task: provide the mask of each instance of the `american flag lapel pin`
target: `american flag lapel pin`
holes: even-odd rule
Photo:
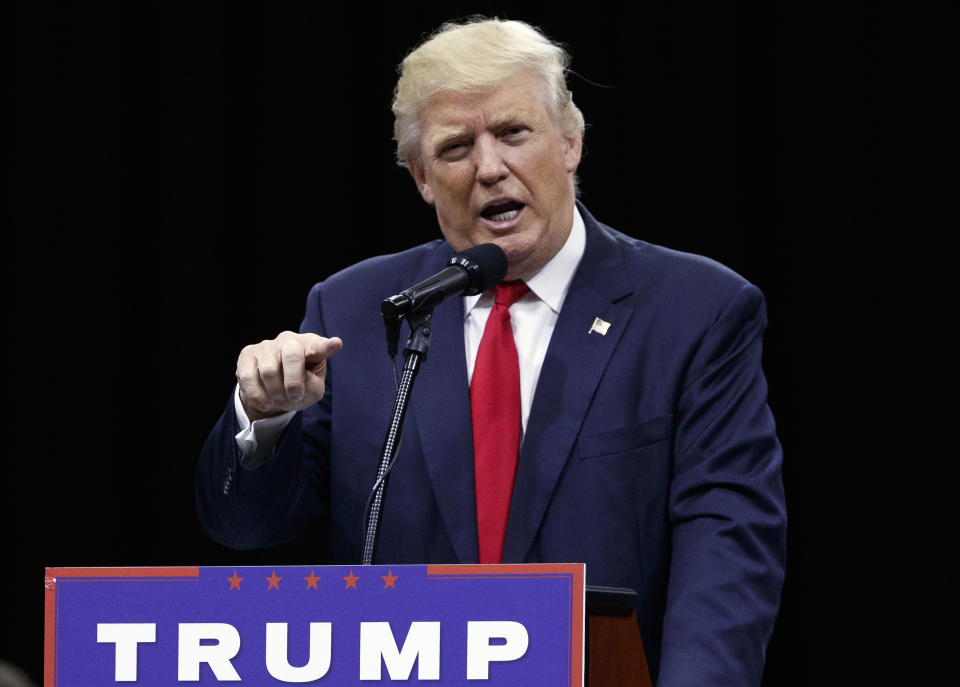
[[[589,330],[588,334],[593,333],[597,333],[601,335],[606,335],[611,323],[607,322],[600,318],[596,317],[593,322]]]

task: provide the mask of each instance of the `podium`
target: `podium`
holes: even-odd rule
[[[45,686],[106,685],[130,682],[157,687],[186,682],[208,685],[241,680],[257,684],[317,683],[342,685],[400,681],[445,684],[469,684],[646,687],[650,684],[634,610],[635,594],[627,589],[586,588],[584,564],[513,565],[285,566],[138,568],[50,568],[45,575]]]
[[[653,687],[650,676],[635,611],[637,593],[628,589],[586,586],[587,620],[587,651],[585,684],[589,687]]]

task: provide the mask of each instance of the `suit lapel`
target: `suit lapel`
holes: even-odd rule
[[[580,205],[587,231],[587,242],[584,254],[562,308],[543,363],[521,450],[510,513],[503,557],[504,562],[523,562],[539,528],[557,481],[568,459],[597,386],[632,314],[632,309],[615,303],[631,292],[619,246]],[[611,324],[606,334],[589,333],[596,316]]]
[[[473,458],[472,426],[465,358],[462,299],[456,298],[437,306],[432,319],[431,348],[414,384],[410,404],[428,473],[443,522],[461,563],[476,562],[478,554]],[[453,252],[443,243],[435,259],[430,261],[418,278],[418,282],[444,268]],[[404,326],[401,348],[410,331]]]

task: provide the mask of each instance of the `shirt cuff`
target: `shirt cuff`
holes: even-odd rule
[[[244,468],[251,469],[256,467],[264,462],[272,456],[275,445],[286,427],[297,411],[289,411],[277,416],[251,422],[244,409],[240,400],[239,385],[236,385],[234,396],[234,407],[240,430],[234,437],[242,455],[241,464]]]

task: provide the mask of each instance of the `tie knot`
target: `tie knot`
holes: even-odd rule
[[[521,280],[513,280],[499,283],[495,287],[495,294],[494,292],[495,303],[509,309],[512,305],[529,291],[529,287]]]

